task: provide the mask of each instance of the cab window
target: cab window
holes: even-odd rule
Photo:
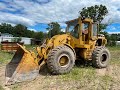
[[[77,26],[71,26],[69,27],[69,31],[72,36],[76,38],[79,38],[79,24],[75,25]]]
[[[93,27],[92,36],[97,36],[97,24],[93,24]]]
[[[83,23],[83,27],[82,32],[84,34],[88,34],[89,23]]]

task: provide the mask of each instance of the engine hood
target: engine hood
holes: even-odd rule
[[[48,42],[48,44],[53,46],[54,47],[58,46],[62,44],[70,44],[70,41],[71,39],[69,34],[63,34],[61,35],[56,35],[51,38]]]

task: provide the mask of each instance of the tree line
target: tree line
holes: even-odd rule
[[[108,33],[104,31],[105,32],[101,32],[101,34],[104,34],[107,40],[107,45],[110,46],[116,46],[116,41],[120,41],[120,33],[116,34],[112,33],[114,34],[108,34]]]
[[[0,32],[3,33],[7,33],[11,34],[15,37],[26,37],[33,38],[41,40],[45,38],[49,38],[57,34],[59,34],[63,33],[61,30],[61,29],[60,25],[56,22],[52,22],[48,24],[48,28],[45,29],[48,30],[48,33],[47,33],[40,31],[37,32],[29,30],[26,26],[21,24],[16,24],[18,25],[13,26],[10,24],[4,23],[0,24]]]
[[[2,23],[0,26],[0,32],[3,33],[7,33],[11,34],[15,37],[26,37],[39,39],[44,37],[44,33],[42,32],[36,32],[29,30],[28,29],[25,25],[19,24],[18,24],[14,26],[10,25],[12,24]]]

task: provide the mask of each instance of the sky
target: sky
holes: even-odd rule
[[[106,31],[109,33],[120,33],[120,0],[0,0],[0,23],[9,23],[13,25],[20,24],[22,24],[28,27],[29,30],[38,31],[40,31],[47,32],[46,27],[47,29],[47,24],[51,22],[58,22],[61,26],[62,30],[64,30],[66,25],[65,26],[65,21],[71,20],[76,18],[80,15],[79,14],[78,12],[84,7],[92,6],[95,5],[99,5],[101,4],[106,6],[109,12],[103,21],[103,23],[107,23],[110,25],[106,28],[105,32]]]

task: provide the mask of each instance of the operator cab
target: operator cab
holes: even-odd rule
[[[70,35],[77,39],[80,39],[81,37],[82,41],[88,41],[91,37],[91,39],[95,37],[97,37],[98,29],[97,28],[97,24],[96,23],[92,23],[94,22],[90,19],[86,19],[82,20],[79,18],[69,21],[66,22],[67,26],[66,31],[68,33],[70,33]]]

